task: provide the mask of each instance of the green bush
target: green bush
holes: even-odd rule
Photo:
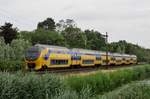
[[[129,69],[114,71],[115,72],[106,73],[98,72],[98,73],[86,76],[73,76],[65,78],[62,79],[57,76],[51,75],[53,74],[48,74],[38,75],[34,73],[20,73],[20,72],[9,74],[11,73],[0,72],[0,99],[89,99],[96,95],[111,91],[118,87],[122,86],[122,85],[130,82],[135,80],[139,80],[147,78],[149,78],[150,70],[150,66],[146,65],[148,66],[138,67],[133,67],[133,69]],[[99,98],[110,99],[104,95],[97,97]],[[124,95],[122,90],[122,93],[118,95]],[[128,96],[128,93],[124,94]],[[112,98],[115,99],[119,99],[117,98]],[[127,91],[128,92],[131,90]],[[117,97],[118,93],[116,96]]]
[[[86,76],[73,76],[66,78],[65,83],[70,89],[75,91],[79,93],[81,90],[82,89],[88,86],[90,89],[91,87],[91,92],[93,95],[96,94],[104,94],[102,93],[110,91],[118,87],[123,85],[124,84],[132,82],[130,81],[141,80],[147,78],[149,78],[150,76],[149,77],[150,71],[150,66],[146,65],[148,66],[139,67],[135,67],[132,69],[119,70],[114,72],[106,73],[102,73],[100,72],[92,75]]]
[[[56,96],[52,99],[90,99],[92,95],[91,92],[91,90],[88,86],[87,88],[84,88],[80,90],[80,93],[78,93],[75,91],[67,89],[58,96]]]
[[[57,77],[53,75],[46,74],[42,75],[38,75],[31,73],[26,74],[24,75],[21,73],[14,74],[4,73],[0,73],[0,99],[50,99],[55,96],[59,96],[59,94],[63,91],[64,87],[62,81]]]
[[[136,82],[135,84],[135,82],[131,84],[129,84],[118,89],[113,91],[97,97],[97,99],[149,99],[150,95],[150,85],[149,81],[141,81],[143,82],[139,81],[141,82]]]
[[[24,55],[27,48],[28,49],[31,45],[31,43],[30,42],[23,39],[15,39],[10,43],[12,44],[5,44],[4,40],[1,36],[0,39],[0,53],[1,51],[0,58],[2,60],[11,60],[9,61],[14,60],[23,60],[24,59]]]
[[[17,71],[23,69],[25,67],[25,63],[23,61],[15,60],[17,61],[13,60],[0,60],[0,71],[11,71],[11,72],[13,71]]]
[[[15,39],[11,42],[10,47],[12,49],[11,53],[12,52],[12,50],[14,55],[9,54],[11,55],[9,56],[13,56],[13,59],[16,60],[23,60],[25,56],[25,51],[29,48],[31,47],[31,43],[29,41],[22,39]],[[12,60],[11,58],[10,60]]]

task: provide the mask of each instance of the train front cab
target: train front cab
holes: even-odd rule
[[[33,57],[33,55],[32,57],[33,53],[29,53],[30,56],[28,60],[26,59],[26,61],[25,59],[27,65],[26,68],[27,69],[39,70],[45,68],[43,69],[49,68],[53,68],[66,67],[70,67],[71,63],[71,55],[64,52],[65,51],[60,52],[62,51],[59,51],[59,54],[57,50],[53,50],[46,48],[42,48],[44,49],[40,50],[40,55],[37,56],[39,57],[35,59],[37,60],[29,60],[29,59]],[[39,49],[39,47],[36,47],[36,49]]]
[[[41,65],[41,59],[40,58],[36,59],[38,60],[32,61],[25,60],[26,66],[26,70],[40,70],[41,68],[42,63]]]
[[[45,62],[43,56],[46,52],[47,54],[47,49],[43,48],[35,47],[31,47],[33,48],[28,49],[25,55],[25,59],[26,67],[27,70],[40,70],[45,63],[46,61]]]

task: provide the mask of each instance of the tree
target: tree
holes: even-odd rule
[[[47,30],[54,31],[56,27],[55,22],[52,18],[47,18],[47,19],[43,21],[38,23],[37,28],[38,29],[42,29]]]
[[[86,44],[86,37],[84,32],[82,32],[80,28],[77,28],[69,27],[65,29],[62,33],[62,34],[64,37],[66,41],[69,46],[69,47],[74,48],[85,48]]]
[[[65,20],[60,20],[56,25],[56,30],[59,32],[61,32],[65,30],[66,28],[71,27],[76,28],[76,24],[74,20],[72,19],[67,19]]]
[[[8,43],[11,43],[12,40],[17,38],[17,28],[12,28],[13,24],[9,23],[5,23],[5,25],[0,27],[0,28],[1,29],[0,36],[4,37],[6,45]]]
[[[14,60],[23,60],[24,58],[25,52],[30,46],[31,48],[31,43],[29,41],[22,39],[16,39],[12,41],[9,47],[12,49],[13,49],[14,55]],[[13,56],[12,54],[11,56]],[[11,54],[11,53],[10,52],[10,54]]]
[[[5,53],[4,59],[7,60],[14,60],[16,57],[14,53],[14,51],[17,49],[14,49],[8,44],[4,47]],[[17,55],[19,53],[18,51]]]
[[[32,30],[31,32],[25,31],[21,31],[20,33],[19,31],[17,38],[27,40],[30,42],[31,42],[32,36],[34,32]]]
[[[66,25],[67,27],[71,27],[75,28],[76,26],[76,24],[74,20],[72,19],[66,19]]]
[[[109,44],[109,51],[114,52],[123,53],[127,54],[131,54],[132,56],[132,54],[137,56],[138,57],[138,61],[141,62],[150,62],[149,59],[150,61],[150,50],[148,49],[143,48],[137,45],[130,43],[127,42],[123,40],[124,41],[115,42],[111,42],[113,43]]]
[[[85,34],[87,38],[87,48],[95,50],[102,50],[103,47],[105,47],[105,39],[100,32],[92,30],[85,30]]]
[[[61,36],[63,35],[58,33],[58,32],[46,30],[40,29],[38,30],[37,30],[34,32],[32,34],[31,40],[33,44],[37,44],[38,43],[42,44],[57,45],[65,46],[65,41],[63,36]]]
[[[116,50],[117,53],[122,53],[122,50],[120,46],[118,46]]]
[[[28,49],[31,45],[31,43],[23,39],[15,39],[10,43],[12,44],[5,44],[3,37],[0,37],[0,53],[1,51],[0,57],[0,61],[3,60],[23,60],[24,59],[24,55],[27,48]]]
[[[0,50],[1,54],[0,55],[0,59],[2,59],[2,61],[5,57],[5,49],[4,48],[6,45],[3,37],[0,37]]]
[[[123,53],[121,54],[128,53],[127,50],[129,49],[126,48],[128,44],[126,41],[122,40],[118,42],[113,42],[109,44],[109,51],[114,52]]]

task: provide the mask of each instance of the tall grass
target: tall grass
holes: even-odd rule
[[[135,82],[131,84],[129,84],[120,88],[109,93],[107,93],[103,95],[97,97],[97,99],[149,99],[150,95],[150,81],[141,81],[143,82],[139,81],[141,82],[136,82],[135,84]]]
[[[66,78],[65,83],[70,89],[75,91],[79,93],[81,90],[82,89],[88,87],[91,89],[91,93],[94,95],[95,94],[102,94],[106,92],[111,91],[116,88],[122,86],[124,84],[130,83],[132,81],[145,79],[150,77],[150,66],[146,65],[147,66],[139,67],[135,67],[132,69],[119,70],[114,72],[107,73],[103,73],[101,72],[87,76],[72,76],[68,78]]]
[[[59,78],[63,76],[57,76],[50,74],[36,75],[38,74],[32,73],[25,73],[25,74],[20,72],[14,73],[0,72],[0,99],[89,99],[94,96],[99,94],[103,94],[107,92],[111,91],[123,85],[124,84],[130,83],[132,81],[138,80],[142,80],[148,78],[150,78],[150,66],[146,65],[148,66],[139,67],[135,67],[132,69],[119,70],[114,72],[106,73],[98,72],[98,73],[86,76],[73,76],[66,78]],[[104,99],[110,99],[105,96],[99,96],[98,98],[104,97]]]
[[[56,96],[52,99],[91,99],[92,95],[89,87],[83,89],[81,89],[80,93],[78,93],[75,91],[67,89],[58,96]]]
[[[64,88],[63,83],[60,79],[61,78],[55,77],[57,76],[47,74],[43,75],[40,76],[32,73],[29,73],[24,75],[21,73],[14,74],[4,73],[0,73],[0,99],[50,99],[55,96],[60,96],[58,95],[62,92]]]

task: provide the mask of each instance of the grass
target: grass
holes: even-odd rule
[[[111,91],[118,87],[122,86],[124,84],[130,83],[132,81],[138,80],[142,80],[150,77],[149,74],[150,76],[150,66],[148,65],[144,65],[146,66],[136,67],[132,68],[134,69],[129,69],[114,71],[115,72],[105,73],[99,72],[95,74],[87,75],[89,76],[72,76],[65,79],[65,83],[68,88],[70,88],[70,90],[73,90],[79,93],[80,93],[81,89],[83,89],[89,87],[91,89],[91,93],[94,95],[99,94],[103,94],[103,93]]]
[[[29,73],[24,75],[21,73],[12,74],[6,73],[0,73],[0,99],[50,99],[54,96],[58,96],[63,90],[64,86],[63,87],[63,83],[60,78],[53,75],[45,74],[40,76],[33,73]]]
[[[15,73],[1,72],[0,75],[0,99],[90,99],[95,96],[100,95],[97,98],[111,99],[108,96],[111,94],[105,94],[108,92],[113,91],[113,90],[133,81],[146,79],[150,77],[150,66],[148,65],[144,65],[139,67],[134,67],[131,69],[127,69],[119,70],[112,72],[97,72],[97,73],[85,76],[73,76],[64,78],[61,76],[57,76],[53,74],[48,74],[38,75],[34,73],[25,73],[19,72]],[[119,97],[118,94],[114,93],[115,95]],[[128,96],[129,93],[124,94]],[[112,98],[115,99],[119,99],[117,98]],[[125,99],[129,99],[127,98],[122,98]],[[147,89],[142,89],[145,90]],[[126,92],[121,92],[124,93]]]
[[[135,82],[124,86],[118,89],[113,91],[97,97],[93,99],[149,99],[150,95],[150,79],[149,81],[145,81]]]

